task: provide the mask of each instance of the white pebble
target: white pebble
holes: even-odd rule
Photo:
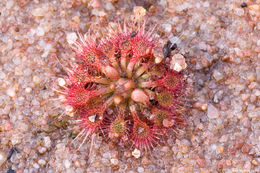
[[[89,116],[88,118],[90,122],[94,123],[96,119],[96,115],[91,115],[93,116]]]
[[[13,97],[17,96],[16,95],[15,89],[13,88],[8,88],[6,92],[8,96]]]
[[[184,56],[180,54],[175,54],[172,58],[171,63],[170,61],[171,65],[170,63],[170,68],[174,70],[179,72],[185,69],[186,69],[187,66]]]
[[[213,73],[213,77],[214,77],[216,81],[219,81],[223,79],[223,74],[216,70],[215,69]]]
[[[44,8],[40,8],[42,7],[33,9],[31,13],[33,16],[40,17],[44,16],[46,13],[46,9]]]
[[[29,94],[30,92],[31,94],[32,88],[28,87],[26,89],[25,87],[25,92]]]
[[[210,4],[209,5],[209,1],[208,3],[207,1],[203,3],[203,6],[207,8],[208,8]]]
[[[5,73],[0,71],[0,79],[4,79],[6,76],[6,74]]]
[[[19,134],[13,134],[11,139],[11,143],[13,146],[21,143],[21,138]]]
[[[172,30],[172,25],[167,23],[168,24],[162,24],[162,26],[165,32],[170,33]]]
[[[41,164],[39,165],[44,166],[46,163],[46,161],[42,159],[41,158],[38,162],[38,164]]]
[[[219,113],[218,109],[211,104],[209,104],[208,107],[207,115],[210,119],[214,119],[219,117]]]
[[[5,153],[0,151],[0,168],[1,166],[6,160],[6,155],[4,154]]]
[[[66,169],[70,168],[71,164],[69,160],[67,158],[64,162],[65,168],[68,168]]]
[[[41,80],[38,76],[33,76],[33,82],[36,84],[40,84]]]
[[[74,109],[73,108],[72,106],[68,105],[65,107],[65,111],[68,113],[72,113]]]
[[[113,158],[110,160],[113,165],[118,165],[119,162],[118,159]]]
[[[236,8],[234,11],[235,14],[239,16],[243,16],[244,14],[244,10],[241,8]]]
[[[42,27],[38,27],[36,30],[36,35],[39,36],[44,36],[45,33],[43,28]]]
[[[75,43],[77,39],[77,34],[74,32],[70,33],[68,33],[66,37],[68,43],[71,44]]]
[[[134,152],[133,150],[132,155],[136,158],[140,158],[141,154],[140,150],[136,149],[134,149]]]
[[[257,46],[260,47],[260,38],[257,42]]]
[[[35,169],[39,169],[40,168],[38,164],[36,163],[34,163],[33,166]]]
[[[46,148],[50,148],[51,146],[51,140],[49,136],[47,136],[43,138],[44,145]]]
[[[260,117],[260,107],[257,108],[249,112],[248,115],[251,119],[252,118]]]
[[[144,172],[144,168],[142,167],[138,167],[137,169],[138,173],[143,173]]]
[[[26,68],[24,71],[24,75],[26,76],[30,76],[32,72],[32,71],[30,68]]]
[[[66,83],[64,79],[62,78],[58,78],[58,85],[62,87],[65,86]]]
[[[48,150],[44,147],[39,147],[38,150],[40,154],[43,154]]]
[[[11,0],[8,0],[6,4],[6,9],[11,9],[14,4],[15,3]]]

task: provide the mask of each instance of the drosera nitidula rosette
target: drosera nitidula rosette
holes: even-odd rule
[[[119,23],[116,28],[108,29],[109,33],[101,39],[97,39],[93,34],[78,35],[78,40],[73,42],[72,47],[76,54],[73,67],[67,71],[68,77],[65,79],[66,83],[62,86],[66,104],[72,107],[72,111],[77,123],[77,127],[80,131],[77,139],[83,139],[83,142],[92,137],[97,135],[101,135],[105,138],[123,145],[124,147],[131,146],[136,149],[141,150],[149,150],[163,141],[169,130],[178,128],[183,125],[183,113],[182,104],[186,91],[186,85],[184,69],[180,70],[179,66],[183,67],[183,65],[178,65],[178,71],[171,69],[169,61],[165,61],[162,47],[157,45],[157,39],[153,35],[153,29],[147,29],[144,24],[136,26],[124,24],[122,27]]]

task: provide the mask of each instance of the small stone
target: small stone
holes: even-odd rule
[[[249,76],[247,77],[250,82],[254,82],[256,78],[254,74],[249,74],[251,75],[247,75]]]
[[[162,24],[162,26],[164,30],[166,33],[170,33],[172,30],[172,25],[168,23],[164,24]]]
[[[114,3],[118,2],[118,0],[108,0],[112,3]]]
[[[115,158],[113,158],[109,161],[111,161],[111,164],[116,165],[120,164],[119,163],[119,160]]]
[[[214,103],[219,103],[220,101],[223,97],[223,95],[224,91],[222,90],[218,90],[220,91],[216,92],[213,99]]]
[[[241,151],[246,154],[249,153],[249,152],[252,147],[248,144],[246,143],[242,146]]]
[[[48,150],[44,147],[38,147],[38,152],[41,154],[43,154]]]
[[[8,88],[6,92],[7,95],[11,97],[15,97],[16,95],[15,88]]]
[[[0,152],[0,168],[1,166],[6,160],[7,159],[5,153],[1,151]]]
[[[67,158],[65,161],[64,159],[64,164],[65,168],[68,168],[66,169],[70,168],[71,164],[71,163]]]
[[[134,152],[133,150],[132,155],[136,158],[140,158],[141,154],[140,150],[136,149],[134,149]]]
[[[208,107],[208,104],[207,103],[203,103],[201,106],[201,110],[206,111]]]
[[[89,116],[88,118],[90,122],[94,123],[96,119],[96,115],[91,115],[93,116]]]
[[[37,8],[33,9],[31,13],[33,16],[40,17],[44,16],[46,13],[47,12],[45,8],[41,7],[39,8]]]
[[[189,147],[186,145],[181,145],[181,151],[184,155],[185,154],[189,152]]]
[[[11,130],[12,126],[12,125],[9,120],[3,120],[2,124],[0,124],[0,131],[6,132]]]
[[[202,58],[201,63],[202,67],[205,68],[209,67],[211,65],[209,61],[205,58]]]
[[[37,27],[36,31],[36,35],[40,37],[43,36],[44,36],[45,32],[43,28],[41,27]]]
[[[33,166],[35,169],[39,169],[40,168],[38,164],[36,163],[34,163]]]
[[[258,83],[256,82],[251,82],[249,86],[247,87],[252,90],[253,89],[255,89],[258,85]]]
[[[41,158],[38,162],[38,164],[42,166],[46,165],[46,161],[42,159]]]
[[[0,79],[4,79],[6,76],[6,74],[4,72],[0,71]]]
[[[97,8],[101,7],[101,4],[99,0],[92,0],[91,3],[91,7],[93,8]]]
[[[232,166],[232,161],[230,160],[226,160],[225,163],[227,166]]]
[[[198,101],[194,103],[193,106],[195,108],[199,110],[206,111],[208,107],[208,104],[206,103],[202,103]]]
[[[41,80],[40,77],[36,76],[33,76],[33,81],[36,85],[40,84]]]
[[[161,151],[165,153],[169,152],[169,150],[170,150],[168,146],[163,146],[161,149]]]
[[[12,8],[14,4],[14,1],[10,0],[6,2],[6,9],[8,9],[8,10]]]
[[[173,166],[172,166],[170,170],[170,173],[176,173],[177,171],[177,167]]]
[[[234,58],[229,56],[230,55],[226,55],[222,57],[222,61],[225,62],[233,63],[234,62]]]
[[[168,128],[174,125],[175,121],[172,119],[173,120],[168,119],[164,119],[163,122],[163,126],[167,128]]]
[[[75,166],[79,168],[80,166],[81,168],[81,164],[79,160],[76,160],[75,162]]]
[[[242,101],[247,101],[250,96],[250,94],[241,94],[241,97]]]
[[[50,148],[51,146],[51,140],[49,136],[47,136],[43,138],[43,143],[46,148]]]
[[[131,156],[131,152],[127,151],[126,152],[125,150],[124,155],[126,158],[130,158]]]
[[[14,134],[13,134],[11,139],[11,143],[13,146],[21,143],[22,141],[20,134],[16,133]]]
[[[25,76],[30,76],[32,74],[32,70],[30,68],[26,68],[23,73],[24,73]]]
[[[257,46],[259,46],[260,48],[260,38],[257,42]]]
[[[25,92],[29,94],[30,92],[31,94],[32,88],[28,87],[26,89],[25,87]]]
[[[211,104],[209,104],[208,107],[207,115],[209,117],[207,118],[214,119],[219,117],[219,113],[218,109]]]
[[[151,163],[149,159],[145,156],[142,158],[142,164],[147,165]]]
[[[58,78],[58,85],[62,87],[65,86],[66,82],[63,78]]]
[[[161,63],[163,59],[162,56],[155,56],[155,60],[153,61],[157,64],[160,64]]]
[[[216,70],[215,69],[213,73],[213,77],[214,77],[216,81],[218,81],[222,80],[224,76],[223,75],[222,73]]]
[[[260,116],[260,107],[256,108],[248,113],[248,116],[251,118],[255,118]]]
[[[241,49],[237,48],[234,48],[234,50],[237,56],[239,57],[243,57],[243,51],[242,53]]]
[[[78,38],[76,33],[74,32],[70,33],[68,33],[66,37],[67,42],[71,45],[72,44],[76,42],[77,38]]]
[[[244,165],[244,169],[249,170],[251,170],[251,162],[250,161],[246,161]]]
[[[260,81],[260,66],[258,67],[256,67],[256,79],[259,83]]]
[[[256,160],[252,160],[251,162],[254,166],[258,166],[258,162]],[[0,163],[0,165],[1,165],[1,164]]]
[[[243,16],[244,14],[244,10],[240,8],[236,8],[234,11],[234,15],[235,14],[239,16]]]
[[[143,173],[144,172],[144,168],[142,167],[138,167],[137,169],[138,173]]]
[[[107,15],[107,13],[103,10],[99,10],[101,9],[94,8],[91,12],[92,15],[95,16],[103,17]]]
[[[224,147],[222,146],[220,146],[218,147],[216,152],[219,154],[222,154],[224,150]]]
[[[196,161],[197,165],[201,168],[205,167],[206,163],[205,159],[198,158],[197,160],[196,158]]]
[[[256,90],[255,92],[255,96],[259,97],[260,95],[260,90]]]
[[[170,68],[178,72],[182,71],[182,70],[186,69],[187,66],[184,56],[180,54],[175,54],[172,58],[170,66]]]
[[[196,136],[192,135],[190,139],[192,141],[190,142],[195,142],[196,140]]]
[[[251,5],[247,8],[249,8],[249,11],[250,15],[255,16],[260,16],[260,5],[258,4],[255,4]]]
[[[133,10],[133,13],[136,20],[142,20],[142,19],[146,14],[146,10],[141,6],[135,6]]]

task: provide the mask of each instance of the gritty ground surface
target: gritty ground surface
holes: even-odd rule
[[[0,153],[0,172],[35,173],[72,172],[70,173],[93,172],[165,173],[186,172],[256,172],[260,170],[260,20],[260,0],[154,0],[147,1],[111,0],[94,1],[82,0],[1,0],[0,5]],[[103,141],[101,137],[97,137],[93,147],[91,155],[89,155],[90,142],[84,144],[79,150],[71,144],[72,138],[70,128],[72,128],[65,118],[60,121],[57,117],[64,109],[60,99],[54,100],[61,95],[51,89],[57,85],[57,79],[65,75],[61,65],[69,67],[69,61],[74,55],[68,43],[75,38],[77,30],[83,33],[87,32],[90,28],[95,31],[102,26],[114,24],[116,20],[126,21],[133,17],[133,10],[134,6],[144,6],[149,20],[148,25],[158,25],[154,34],[161,38],[160,44],[164,44],[168,39],[177,43],[178,49],[171,53],[179,53],[185,55],[188,66],[189,81],[193,83],[191,95],[191,101],[192,108],[186,116],[187,127],[177,132],[178,135],[170,135],[165,145],[155,148],[149,153],[141,153],[140,159],[132,156],[133,149],[123,149],[111,143]]]

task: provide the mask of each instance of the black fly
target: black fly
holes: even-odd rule
[[[171,52],[172,51],[176,49],[177,48],[177,44],[175,42],[173,45],[169,39],[167,42],[163,47],[163,51],[164,59],[166,59],[169,55]]]
[[[137,32],[133,31],[130,35],[132,38],[136,36],[137,34]]]

